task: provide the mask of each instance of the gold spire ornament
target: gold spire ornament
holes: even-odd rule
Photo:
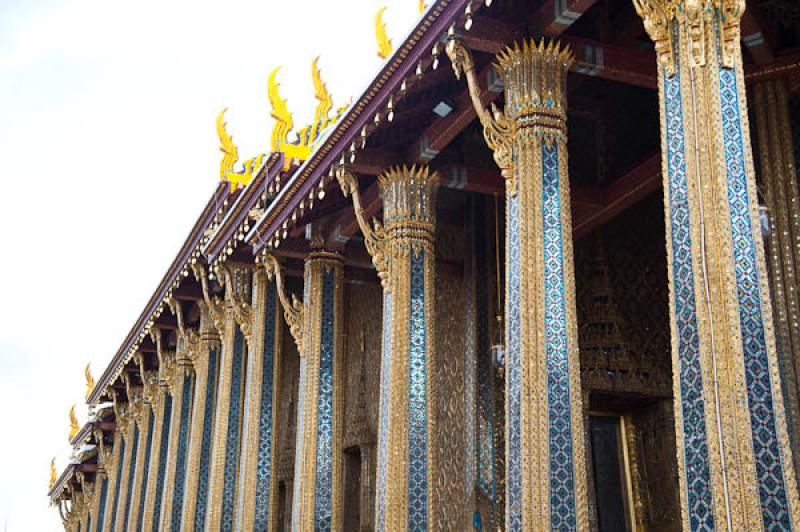
[[[271,115],[275,122],[272,132],[271,141],[271,150],[275,152],[279,151],[282,143],[287,142],[289,132],[293,129],[293,118],[287,107],[286,100],[281,98],[279,91],[279,84],[276,79],[276,77],[281,67],[279,66],[274,69],[271,73],[268,80],[268,96],[270,104],[272,108]]]
[[[70,409],[69,413],[70,425],[69,440],[72,440],[79,431],[80,429],[75,411],[75,404]]]
[[[314,123],[310,132],[309,137],[312,141],[318,136],[319,132],[323,131],[329,122],[328,116],[333,106],[333,100],[322,78],[318,63],[320,58],[318,55],[312,62],[311,67],[312,79],[314,86],[314,95],[318,102],[315,112]]]
[[[228,181],[228,173],[232,172],[235,164],[238,160],[238,149],[233,142],[232,136],[229,135],[226,128],[227,124],[224,120],[224,116],[228,109],[224,108],[218,115],[216,124],[217,132],[220,142],[219,148],[223,155],[220,165],[220,179],[223,181]]]
[[[51,459],[50,468],[50,479],[48,485],[48,489],[52,489],[55,484],[57,480],[57,472],[55,464],[55,457]]]
[[[423,14],[427,8],[427,4],[423,1],[425,0],[418,0],[418,8],[419,14]]]
[[[385,6],[377,11],[375,22],[376,37],[378,46],[378,56],[382,59],[387,59],[391,54],[393,50],[392,41],[388,38],[386,25],[383,19],[384,12],[386,11],[387,7]]]
[[[85,369],[86,387],[85,398],[88,399],[92,392],[95,386],[95,382],[92,376],[90,368],[90,363],[87,363]]]

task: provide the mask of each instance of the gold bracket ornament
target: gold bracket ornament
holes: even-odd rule
[[[480,87],[475,71],[474,62],[468,49],[451,34],[444,49],[451,61],[455,76],[459,81],[463,73],[467,80],[468,90],[472,103],[483,129],[484,138],[489,148],[493,151],[494,159],[507,183],[512,194],[516,194],[516,185],[513,170],[513,141],[515,133],[515,125],[493,103],[489,110],[485,109],[480,97]]]
[[[167,303],[178,323],[178,344],[176,360],[179,365],[185,368],[191,368],[199,346],[200,336],[198,332],[190,328],[186,328],[182,304],[176,299],[171,297],[167,299]]]
[[[658,62],[666,71],[668,76],[675,75],[675,60],[672,33],[672,25],[677,5],[676,0],[633,0],[634,7],[639,15],[643,20],[645,30],[654,42]]]
[[[252,307],[236,289],[234,273],[227,265],[223,265],[222,268],[226,292],[226,299],[233,318],[239,326],[249,346],[250,343],[252,328]]]
[[[304,303],[293,294],[290,303],[285,290],[283,271],[280,265],[275,257],[269,254],[265,254],[263,258],[263,262],[267,278],[271,281],[274,277],[276,284],[276,290],[280,301],[284,311],[285,318],[291,333],[294,338],[301,356],[305,356],[304,341],[304,331],[303,322],[306,309]]]
[[[201,283],[202,290],[204,301],[208,311],[209,316],[214,326],[220,334],[224,331],[225,320],[224,303],[220,297],[212,295],[210,291],[208,281],[208,275],[204,267],[199,263],[194,263],[191,267],[196,280]]]
[[[352,196],[355,216],[364,237],[365,245],[371,256],[384,289],[389,289],[389,269],[390,265],[387,239],[385,231],[379,220],[373,218],[371,227],[365,218],[357,180],[354,174],[342,167],[336,170],[336,178],[345,197]]]
[[[385,61],[391,54],[393,50],[392,40],[388,38],[386,24],[383,19],[383,16],[388,7],[384,6],[379,9],[376,15],[375,22],[375,29],[378,48],[378,56]]]

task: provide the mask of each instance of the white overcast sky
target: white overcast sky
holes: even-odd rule
[[[56,456],[59,470],[68,462],[68,407],[78,402],[81,422],[85,420],[83,367],[89,362],[98,378],[144,307],[217,183],[219,163],[214,119],[221,108],[228,106],[228,126],[243,159],[268,150],[271,126],[265,83],[271,69],[281,64],[282,93],[300,126],[313,116],[314,101],[310,75],[310,60],[319,53],[323,76],[338,106],[358,96],[379,67],[374,34],[374,16],[380,5],[389,4],[386,18],[395,46],[401,42],[417,19],[417,0],[260,0],[136,0],[0,0],[0,315],[0,527],[7,531],[60,530],[60,521],[46,499],[50,457]]]

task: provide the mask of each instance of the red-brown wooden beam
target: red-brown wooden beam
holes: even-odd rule
[[[545,0],[534,13],[531,22],[534,34],[550,37],[555,37],[560,35],[579,19],[584,13],[596,3],[596,0]]]
[[[774,56],[771,44],[773,42],[772,33],[764,22],[762,17],[755,2],[748,2],[747,8],[742,18],[741,25],[741,39],[749,51],[755,63],[760,66],[768,65],[774,61]]]

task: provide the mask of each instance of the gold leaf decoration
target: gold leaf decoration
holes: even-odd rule
[[[312,78],[314,86],[314,95],[318,102],[315,114],[314,122],[309,135],[310,142],[313,142],[317,137],[320,131],[324,130],[328,123],[328,115],[333,106],[333,100],[322,78],[318,64],[319,56],[317,56],[312,62],[311,66]]]
[[[238,173],[232,172],[228,173],[228,182],[230,183],[231,193],[241,186],[243,188],[248,185],[257,171],[261,166],[264,155],[260,154],[255,158],[245,161],[244,165],[244,169],[242,173]]]
[[[288,136],[293,127],[293,118],[286,105],[286,100],[282,99],[279,92],[279,84],[275,79],[281,67],[276,67],[269,76],[268,85],[268,97],[272,108],[271,115],[276,122],[273,128],[271,142],[271,150],[275,152],[279,151],[281,143],[287,142]]]
[[[72,440],[79,431],[80,429],[75,411],[75,404],[70,409],[69,413],[70,425],[69,440]]]
[[[382,18],[387,8],[385,6],[377,11],[375,22],[376,37],[378,46],[378,56],[382,59],[387,59],[391,54],[393,50],[392,41],[388,38],[386,25]]]
[[[95,382],[92,376],[90,368],[90,363],[87,363],[85,370],[86,386],[85,398],[88,399],[92,392],[95,386]]]
[[[220,179],[227,182],[227,174],[233,170],[234,165],[238,160],[238,149],[233,142],[232,138],[228,133],[226,129],[226,123],[223,118],[228,108],[224,108],[219,114],[217,118],[217,131],[220,142],[220,150],[223,154],[220,166]]]
[[[57,471],[55,463],[55,457],[51,459],[50,468],[50,478],[48,486],[49,489],[52,489],[55,484],[57,480]]]
[[[427,8],[427,4],[423,1],[425,0],[418,0],[418,8],[419,14],[423,14]]]

